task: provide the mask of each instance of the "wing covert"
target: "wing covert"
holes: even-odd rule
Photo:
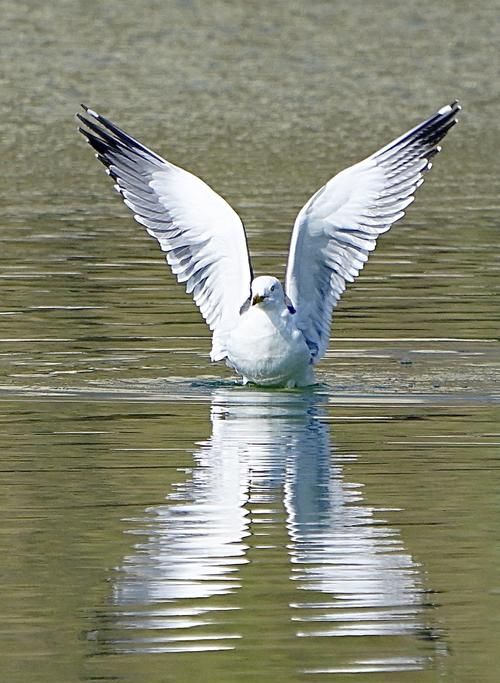
[[[211,360],[220,360],[226,356],[225,337],[238,321],[240,307],[249,296],[252,274],[244,228],[239,217],[226,201],[198,177],[170,163],[130,136],[113,123],[90,109],[83,107],[87,116],[77,115],[85,127],[79,129],[96,152],[96,156],[107,168],[107,173],[115,180],[115,187],[134,216],[159,243],[177,280],[186,284],[186,291],[192,295],[213,334]]]
[[[297,216],[292,233],[286,276],[286,292],[296,310],[296,323],[303,333],[312,351],[315,363],[325,354],[329,339],[332,311],[348,283],[354,280],[375,248],[378,236],[390,229],[393,223],[403,216],[407,207],[414,199],[414,193],[423,181],[423,174],[431,168],[431,158],[440,151],[439,142],[457,121],[456,116],[460,109],[457,101],[441,109],[434,115],[364,160],[338,173],[306,203]]]

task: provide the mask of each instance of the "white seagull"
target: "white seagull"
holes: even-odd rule
[[[329,341],[332,313],[348,282],[353,281],[376,246],[376,239],[403,216],[431,163],[431,158],[440,151],[439,142],[456,122],[460,106],[456,100],[367,158],[337,174],[312,196],[298,214],[293,228],[284,289],[278,278],[267,276],[253,277],[244,228],[240,218],[227,202],[198,177],[172,164],[130,136],[109,120],[83,105],[87,116],[77,115],[86,127],[80,129],[115,182],[115,187],[135,217],[159,243],[178,281],[185,283],[213,334],[211,361],[223,360],[247,382],[265,386],[300,387],[315,383],[313,368],[325,354]]]

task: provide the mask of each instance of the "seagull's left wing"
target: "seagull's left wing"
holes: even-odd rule
[[[187,292],[191,293],[209,327],[213,332],[211,360],[220,360],[226,356],[225,339],[238,320],[241,306],[249,298],[252,275],[244,228],[239,217],[226,201],[198,177],[170,163],[127,134],[106,118],[85,107],[87,117],[77,115],[86,127],[80,129],[96,152],[96,156],[107,168],[107,172],[115,181],[115,187],[140,224],[146,227],[148,233],[156,238],[179,282],[185,282]]]
[[[366,159],[336,175],[310,199],[298,214],[292,234],[286,277],[286,292],[296,310],[296,324],[301,329],[312,352],[314,363],[323,356],[328,344],[332,311],[348,283],[353,281],[376,246],[377,237],[388,230],[392,224],[403,216],[406,208],[414,199],[414,193],[423,181],[423,173],[432,167],[430,160],[440,149],[438,143],[455,123],[460,106],[455,101]]]

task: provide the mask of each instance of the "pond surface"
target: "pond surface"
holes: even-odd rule
[[[0,414],[2,437],[0,493],[1,615],[0,670],[8,683],[100,681],[178,683],[331,681],[335,683],[497,683],[500,666],[500,314],[499,89],[495,56],[500,5],[486,1],[479,12],[467,3],[436,4],[427,0],[406,9],[396,2],[227,3],[175,2],[11,2],[2,4],[1,40],[4,59],[0,128],[4,162],[0,246]],[[210,337],[192,302],[173,281],[156,246],[131,219],[75,129],[74,114],[81,100],[108,115],[173,161],[201,175],[234,204],[245,222],[256,272],[283,275],[291,226],[298,209],[332,174],[368,154],[457,96],[464,105],[460,125],[453,129],[407,217],[382,238],[365,271],[347,291],[335,315],[330,350],[318,370],[319,385],[304,391],[263,391],[238,385],[225,366],[209,364]]]

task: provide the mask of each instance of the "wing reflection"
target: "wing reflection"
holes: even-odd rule
[[[297,444],[296,456],[288,462],[285,487],[285,503],[288,514],[288,525],[293,579],[299,582],[299,589],[318,592],[320,596],[309,602],[295,603],[293,607],[315,611],[295,619],[308,622],[329,621],[328,630],[301,631],[301,635],[341,635],[353,633],[376,635],[414,631],[418,627],[415,618],[421,609],[422,597],[418,568],[405,550],[398,532],[385,524],[376,515],[377,511],[363,502],[360,484],[345,481],[342,465],[342,456],[333,452],[329,443],[327,426],[319,421],[302,435],[301,443]]]
[[[356,457],[335,452],[330,441],[330,427],[322,418],[321,396],[314,393],[279,393],[230,389],[218,389],[212,394],[212,436],[195,452],[192,475],[169,495],[165,504],[149,509],[140,529],[132,530],[146,539],[134,546],[133,554],[125,558],[114,583],[113,602],[118,614],[112,649],[130,652],[176,652],[233,649],[248,630],[243,613],[258,604],[254,586],[268,582],[270,595],[266,614],[258,618],[271,620],[273,633],[295,626],[291,635],[295,643],[316,642],[310,663],[304,655],[302,673],[405,670],[424,667],[426,659],[393,642],[394,638],[432,639],[424,619],[424,596],[419,569],[405,549],[397,530],[385,524],[378,511],[363,502],[361,485],[344,479],[344,464]],[[267,551],[281,547],[275,537],[286,530],[287,546],[273,570],[282,576],[274,582],[258,564]],[[352,646],[335,655],[337,669],[331,668],[331,646],[322,648],[324,636],[352,636]],[[359,636],[384,636],[385,651],[381,646],[361,648]]]

